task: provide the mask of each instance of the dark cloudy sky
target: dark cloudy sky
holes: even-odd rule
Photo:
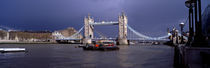
[[[188,12],[188,11],[184,4],[185,0],[0,0],[0,24],[1,26],[5,26],[16,29],[23,30],[56,30],[63,29],[69,27],[73,27],[77,29],[77,30],[81,27],[82,27],[84,22],[83,21],[84,17],[88,15],[89,12],[93,18],[94,16],[95,21],[117,21],[119,13],[123,11],[125,12],[128,17],[128,24],[138,31],[144,34],[146,34],[152,36],[158,36],[166,34],[166,28],[168,27],[172,28],[173,26],[178,27],[178,24],[186,19]],[[101,31],[106,34],[116,34],[117,30],[117,26],[97,26],[96,29],[97,31]],[[203,6],[202,4],[202,8],[206,7],[210,2],[210,0],[202,0]],[[114,30],[115,31],[110,31],[110,30]]]

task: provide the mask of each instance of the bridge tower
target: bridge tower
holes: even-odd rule
[[[84,20],[84,37],[85,35],[83,42],[84,43],[92,43],[92,42],[91,38],[92,40],[94,36],[93,33],[93,29],[94,29],[93,25],[90,25],[90,23],[94,23],[94,19],[90,17],[90,15],[87,16],[89,17],[85,17]]]
[[[118,39],[117,43],[120,45],[127,45],[128,44],[127,35],[127,21],[128,23],[127,16],[126,17],[125,13],[121,13],[123,14],[119,16],[119,21],[118,19],[119,25],[119,32]]]

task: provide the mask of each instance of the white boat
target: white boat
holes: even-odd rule
[[[27,49],[24,48],[0,48],[0,52],[23,52]]]

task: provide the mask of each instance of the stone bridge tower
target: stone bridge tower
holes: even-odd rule
[[[85,35],[83,42],[84,43],[92,43],[92,42],[91,38],[92,40],[94,36],[93,33],[93,29],[94,29],[93,25],[90,25],[90,23],[94,23],[94,19],[90,17],[90,15],[87,16],[89,17],[85,17],[84,22],[84,37]]]
[[[118,20],[119,24],[119,33],[117,43],[120,45],[127,45],[128,44],[127,35],[127,21],[128,23],[127,16],[124,14],[126,13],[121,13],[123,14],[119,16],[119,22]]]

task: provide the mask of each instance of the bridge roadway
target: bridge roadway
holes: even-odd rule
[[[128,40],[142,40],[149,41],[150,40],[155,41],[155,39],[150,39],[138,38],[128,38]],[[116,40],[116,38],[93,38],[95,39],[91,39],[94,40]],[[81,39],[74,38],[71,38],[67,39],[55,39],[58,40],[83,40]],[[166,41],[170,39],[163,39],[161,40],[166,40]]]
[[[118,25],[120,23],[113,21],[107,22],[103,21],[102,22],[98,22],[90,23],[90,25]]]
[[[162,42],[171,41],[169,39],[155,40],[149,39],[151,40],[147,39],[137,38],[131,38],[133,39],[129,38],[131,39],[128,38],[128,41],[132,42],[136,42],[136,41],[141,43],[146,42]],[[55,40],[59,43],[82,43],[82,39],[57,39]],[[103,38],[96,38],[92,39],[92,41],[103,40],[111,40],[116,41],[116,38],[105,38],[107,39]]]

